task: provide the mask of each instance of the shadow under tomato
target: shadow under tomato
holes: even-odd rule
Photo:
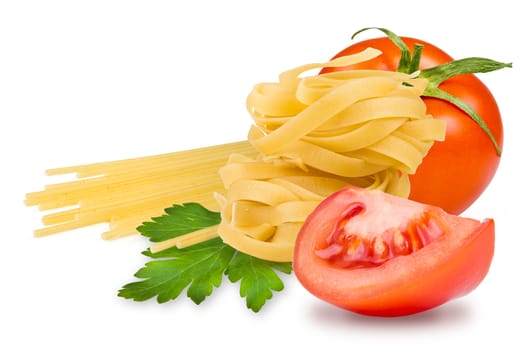
[[[325,303],[316,303],[312,306],[311,310],[312,317],[327,325],[337,326],[348,325],[357,325],[362,328],[373,327],[395,328],[404,327],[417,327],[422,328],[431,326],[448,325],[463,323],[474,317],[474,311],[469,303],[464,300],[456,300],[431,310],[411,315],[398,317],[379,317],[362,315],[347,311]]]

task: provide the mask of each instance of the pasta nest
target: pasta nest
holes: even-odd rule
[[[221,210],[222,221],[219,227],[219,234],[225,242],[239,250],[259,258],[276,261],[291,261],[295,238],[307,216],[328,195],[348,185],[380,190],[406,198],[410,191],[409,174],[413,174],[435,141],[444,140],[445,124],[426,113],[426,107],[421,96],[428,82],[414,74],[374,70],[344,70],[324,74],[301,77],[307,71],[324,67],[344,67],[376,57],[381,51],[369,48],[357,54],[343,57],[325,63],[304,65],[281,73],[278,82],[256,84],[247,98],[246,105],[254,123],[248,132],[248,139],[260,154],[253,158],[234,154],[219,171],[225,190],[225,194],[215,194]]]

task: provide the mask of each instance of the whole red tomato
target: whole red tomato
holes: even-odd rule
[[[494,145],[484,130],[467,114],[451,103],[440,99],[424,97],[428,113],[435,118],[445,120],[447,124],[445,141],[435,143],[415,173],[410,176],[411,186],[410,199],[438,206],[450,213],[459,214],[468,208],[483,192],[494,176],[500,161]],[[494,136],[495,141],[501,149],[503,141],[503,126],[497,103],[488,88],[473,74],[464,74],[455,76],[444,81],[439,85],[440,89],[462,100],[472,107],[485,123]],[[397,70],[401,55],[400,49],[386,36],[357,42],[340,52],[333,58],[359,52],[368,47],[372,47],[381,50],[382,54],[376,58],[350,67],[334,68],[326,68],[321,73],[343,69],[362,69]],[[410,49],[417,43],[424,45],[419,67],[421,69],[431,68],[454,60],[448,54],[432,44],[414,38],[400,37]]]

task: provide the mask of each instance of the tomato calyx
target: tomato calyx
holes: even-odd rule
[[[419,77],[427,80],[428,84],[422,95],[447,101],[460,109],[476,122],[481,129],[485,132],[490,139],[498,156],[501,156],[501,149],[496,140],[493,134],[484,121],[472,107],[460,99],[440,89],[439,85],[446,80],[455,76],[465,74],[485,73],[505,68],[511,68],[513,63],[504,63],[485,58],[477,57],[470,57],[445,63],[435,67],[424,69],[419,72]],[[381,31],[400,49],[401,55],[397,71],[404,73],[411,74],[419,70],[419,63],[424,46],[420,44],[414,44],[413,53],[400,37],[388,29],[376,27],[368,27],[358,31],[352,35],[352,39],[361,32],[372,29],[376,29]]]
[[[325,240],[318,242],[314,248],[314,254],[331,265],[340,268],[357,268],[376,267],[395,257],[411,254],[421,249],[443,235],[446,231],[439,217],[426,211],[420,211],[414,212],[414,207],[410,207],[403,215],[408,221],[402,225],[392,222],[390,218],[383,216],[394,210],[399,211],[399,208],[394,208],[392,203],[385,203],[383,209],[379,213],[367,207],[363,202],[352,202],[347,205],[346,209],[342,211]],[[373,221],[377,223],[372,229],[367,223]]]

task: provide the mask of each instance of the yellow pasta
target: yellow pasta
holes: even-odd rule
[[[215,226],[211,226],[193,232],[157,243],[153,244],[150,248],[151,252],[154,253],[170,248],[175,246],[180,249],[189,246],[217,237],[217,229]]]
[[[41,211],[53,211],[42,217],[44,227],[35,231],[35,236],[44,236],[96,224],[105,223],[109,224],[109,229],[101,235],[105,239],[113,239],[137,233],[136,228],[143,222],[153,217],[162,215],[165,208],[177,203],[198,202],[212,209],[219,209],[212,193],[223,189],[222,182],[217,172],[218,168],[226,163],[232,153],[239,153],[254,157],[258,153],[248,142],[233,143],[153,156],[52,169],[47,171],[48,176],[75,173],[78,179],[69,182],[46,185],[44,190],[27,194],[25,202],[29,206],[37,205]]]
[[[234,161],[230,160],[221,170],[234,166],[239,176],[234,180],[229,173],[224,195],[216,194],[221,210],[221,223],[218,228],[218,233],[223,241],[239,250],[262,259],[277,261],[290,261],[296,235],[306,218],[321,201],[334,192],[349,185],[378,189],[406,197],[409,184],[407,175],[398,173],[396,169],[389,169],[369,176],[346,178],[312,169],[295,168],[295,173],[270,173],[264,178],[257,172],[257,179],[247,179],[245,175],[250,173],[250,169],[274,166],[279,169],[285,167],[282,160],[265,159],[260,157],[256,159],[234,157]],[[287,242],[283,237],[289,237]]]
[[[220,197],[221,219],[218,232],[223,241],[241,251],[263,259],[278,261],[290,261],[295,238],[302,224],[314,208],[329,194],[350,184],[368,188],[375,188],[401,196],[409,196],[408,174],[414,173],[434,141],[443,139],[446,125],[426,114],[426,107],[420,96],[426,85],[426,81],[413,76],[394,72],[366,71],[349,71],[310,76],[304,78],[298,77],[309,69],[324,67],[323,63],[299,67],[283,73],[278,83],[264,83],[256,85],[247,99],[247,108],[254,121],[247,138],[261,154],[255,159],[234,157],[220,170],[225,188],[225,195]],[[344,64],[355,59],[368,59],[377,53],[366,51],[358,55],[345,57],[346,62],[329,62],[330,65]],[[265,168],[274,170],[261,172],[248,170]]]
[[[219,225],[154,244],[151,251],[158,251],[174,246],[182,248],[218,236],[226,243],[243,252],[262,259],[277,261],[291,261],[295,239],[306,218],[323,199],[343,187],[350,185],[380,190],[400,196],[408,196],[410,189],[408,175],[414,173],[433,143],[444,138],[445,124],[426,114],[426,107],[420,96],[427,83],[415,75],[373,70],[353,70],[301,77],[309,70],[332,66],[346,66],[376,57],[380,52],[374,49],[367,49],[360,53],[339,58],[329,62],[304,65],[281,73],[277,82],[257,84],[246,98],[246,107],[253,121],[245,141],[162,155],[48,170],[48,174],[77,173],[78,179],[70,182],[48,185],[43,191],[26,194],[26,204],[39,206],[41,210],[63,209],[43,216],[44,227],[36,231],[34,235],[41,236],[103,222],[109,223],[109,230],[103,233],[103,239],[114,239],[135,233],[138,225],[152,217],[162,215],[163,209],[175,203],[198,202],[211,209],[220,211],[221,221]]]

